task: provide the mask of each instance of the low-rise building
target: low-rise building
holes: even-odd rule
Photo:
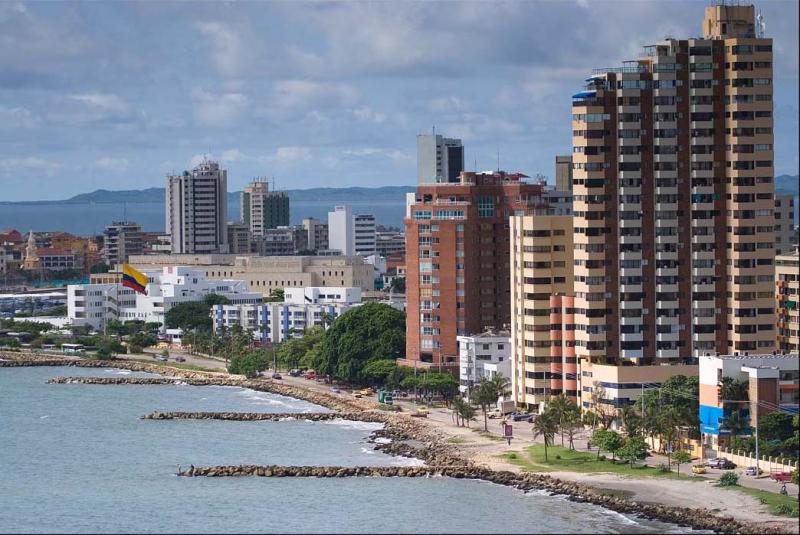
[[[757,427],[759,418],[777,410],[798,413],[798,386],[800,382],[800,356],[799,352],[787,353],[755,354],[749,355],[745,352],[731,355],[708,355],[699,357],[699,408],[700,428],[705,446],[716,449],[720,446],[724,446],[730,437],[730,430],[725,428],[725,420],[735,411],[739,411],[740,417],[752,427]],[[723,399],[724,391],[720,388],[724,378],[730,378],[737,382],[746,381],[747,399]]]
[[[776,349],[783,351],[800,351],[800,309],[798,305],[800,301],[800,256],[796,250],[793,254],[780,255],[775,258],[776,274],[776,290],[777,334]]]
[[[236,222],[227,222],[227,236],[229,249],[232,254],[247,254],[251,253],[253,246],[253,240],[249,226],[245,224]]]
[[[148,277],[147,294],[139,294],[128,288],[116,283],[69,285],[67,295],[67,315],[73,325],[89,325],[99,330],[111,319],[122,321],[139,320],[164,324],[164,316],[175,304],[202,300],[207,294],[217,294],[225,297],[235,304],[256,304],[263,301],[263,296],[259,293],[248,292],[245,282],[238,280],[208,280],[200,270],[179,266],[166,266],[159,270],[142,271]]]
[[[301,337],[306,330],[314,326],[328,327],[334,319],[346,311],[361,304],[361,289],[354,287],[307,287],[303,288],[284,288],[284,301],[259,304],[216,305],[211,309],[215,332],[220,333],[237,325],[252,333],[254,338],[263,342],[278,343],[292,337]]]
[[[125,263],[130,255],[137,254],[142,254],[144,245],[141,225],[134,222],[126,221],[116,221],[105,227],[103,242],[103,258],[105,263],[110,266]]]
[[[365,291],[374,289],[374,269],[372,265],[366,264],[361,256],[286,256],[264,257],[236,255],[201,254],[185,254],[181,255],[150,255],[134,256],[129,259],[129,264],[141,271],[160,267],[166,265],[179,265],[196,266],[208,279],[233,279],[245,281],[250,291],[259,292],[268,297],[275,288],[326,286],[345,286],[359,287]]]
[[[498,373],[507,378],[511,378],[511,343],[510,332],[506,331],[495,332],[489,331],[481,334],[469,336],[457,336],[459,352],[459,391],[468,394],[472,387],[476,385],[484,378],[491,379]]]

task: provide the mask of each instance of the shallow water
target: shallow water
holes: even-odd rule
[[[176,465],[247,464],[370,465],[412,464],[416,460],[392,457],[375,451],[366,438],[379,424],[346,421],[308,422],[301,419],[277,422],[238,422],[207,420],[140,421],[139,416],[155,410],[309,412],[323,409],[305,401],[232,387],[109,385],[45,385],[51,376],[120,374],[119,370],[67,368],[0,368],[0,495],[0,532],[455,532],[585,532],[628,533],[682,531],[673,525],[630,518],[589,504],[580,504],[536,492],[528,493],[484,482],[439,478],[416,479],[387,478],[318,479],[314,478],[176,478]]]

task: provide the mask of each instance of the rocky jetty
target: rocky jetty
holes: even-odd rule
[[[327,421],[337,419],[378,422],[383,423],[382,419],[368,413],[351,413],[329,412],[305,413],[296,412],[284,413],[219,412],[154,412],[141,417],[141,419],[158,420],[188,419],[203,420],[251,421],[273,421],[290,420]]]

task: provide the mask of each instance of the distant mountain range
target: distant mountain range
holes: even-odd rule
[[[342,201],[373,200],[402,200],[407,192],[416,191],[414,186],[386,186],[376,188],[358,187],[336,188],[317,188],[290,190],[286,190],[292,201]],[[0,204],[75,204],[98,203],[145,203],[164,202],[165,196],[165,188],[149,188],[140,190],[119,190],[115,191],[100,189],[90,193],[80,194],[65,200],[51,201],[29,201]],[[228,192],[228,201],[238,201],[241,192]]]
[[[406,193],[415,191],[415,186],[385,186],[376,188],[358,187],[336,188],[318,188],[286,190],[292,201],[326,201],[391,200],[402,199]],[[97,203],[144,203],[163,202],[165,197],[165,188],[148,188],[140,190],[119,190],[115,191],[100,189],[90,193],[80,194],[65,200],[55,201],[31,201],[0,204],[74,204]],[[799,175],[781,175],[775,178],[775,190],[783,190],[792,192],[796,198],[800,195]],[[238,201],[240,192],[228,192],[229,201]]]

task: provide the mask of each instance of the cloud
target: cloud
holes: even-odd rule
[[[359,159],[368,158],[383,158],[395,161],[401,161],[410,162],[414,160],[414,157],[401,151],[392,149],[375,148],[367,147],[369,148],[351,149],[347,149],[341,152],[345,156]]]
[[[194,116],[200,124],[208,126],[227,127],[235,125],[242,117],[249,104],[249,98],[242,93],[234,92],[213,93],[200,89],[193,89],[190,96],[194,104]]]
[[[240,37],[234,29],[221,22],[200,22],[195,24],[195,28],[205,37],[209,38],[211,42],[211,58],[218,72],[224,76],[233,77],[239,75],[243,71],[245,62],[243,46]]]
[[[79,94],[69,95],[68,98],[83,104],[102,112],[115,113],[126,113],[129,109],[128,103],[118,96],[113,94],[92,93]]]
[[[0,106],[0,128],[11,129],[29,129],[38,126],[41,122],[41,118],[27,109],[20,107],[6,107]]]
[[[321,115],[320,109],[351,107],[358,102],[360,95],[356,89],[346,84],[340,83],[322,83],[309,80],[292,79],[276,81],[272,86],[271,95],[266,103],[261,109],[261,114],[270,118],[277,120],[300,116],[307,116],[314,113]]]
[[[289,146],[285,147],[278,147],[273,158],[274,162],[278,164],[290,164],[302,161],[307,161],[311,159],[311,150],[309,147],[299,146]]]
[[[96,159],[93,164],[98,169],[109,171],[123,171],[127,170],[129,166],[129,162],[127,158],[121,157],[117,158],[113,157],[101,157],[103,158]]]
[[[43,172],[49,176],[53,176],[61,168],[61,164],[58,162],[38,157],[24,157],[22,158],[12,158],[0,159],[0,167],[3,173],[8,175],[21,171],[26,171]]]

